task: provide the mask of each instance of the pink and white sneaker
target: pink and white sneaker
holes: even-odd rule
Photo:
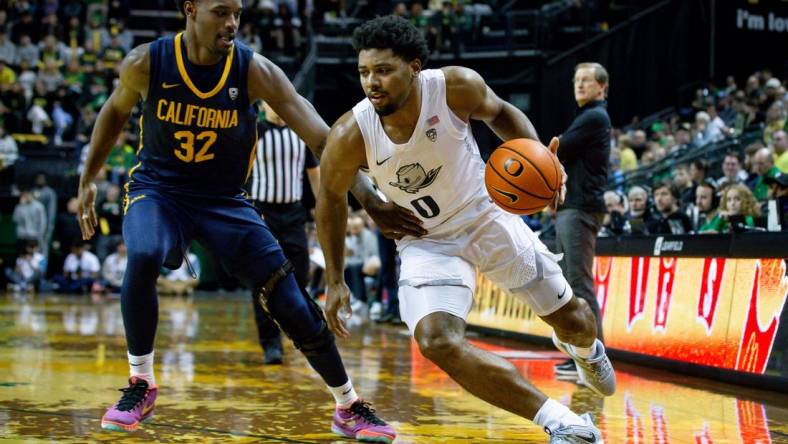
[[[346,438],[350,438],[365,442],[369,442],[392,443],[396,436],[394,429],[376,415],[374,410],[369,403],[359,399],[347,409],[337,406],[333,419],[332,426],[332,431],[337,434]]]
[[[141,423],[149,421],[153,416],[158,389],[157,385],[150,387],[148,383],[145,379],[134,377],[129,378],[129,386],[118,390],[124,392],[121,398],[116,404],[109,408],[102,418],[101,424],[102,429],[128,432],[136,430]]]

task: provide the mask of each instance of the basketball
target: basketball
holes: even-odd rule
[[[485,171],[485,184],[489,195],[497,205],[508,212],[521,215],[529,215],[540,211],[552,202],[561,185],[561,167],[558,158],[538,141],[522,138],[506,141],[495,150],[487,163]]]

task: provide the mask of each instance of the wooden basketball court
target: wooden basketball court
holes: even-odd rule
[[[191,299],[162,299],[156,345],[156,376],[160,390],[154,419],[134,434],[101,431],[100,416],[116,400],[129,372],[118,300],[94,302],[86,297],[0,295],[0,442],[163,442],[256,442],[331,443],[346,442],[329,431],[334,402],[321,381],[289,343],[286,347],[285,366],[263,366],[249,297],[239,293],[232,295],[203,294]],[[512,360],[525,376],[552,397],[580,412],[591,411],[608,443],[788,443],[788,396],[765,392],[618,363],[618,393],[605,400],[572,383],[555,380],[552,366],[562,355],[516,342],[476,338],[479,344]],[[381,416],[398,428],[398,443],[478,443],[547,442],[547,436],[535,425],[469,396],[420,354],[404,328],[367,324],[356,327],[350,340],[339,343],[359,395],[371,400]]]

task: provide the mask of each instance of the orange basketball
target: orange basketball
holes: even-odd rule
[[[485,175],[485,184],[489,195],[497,205],[508,212],[521,215],[533,214],[540,211],[552,202],[560,188],[562,176],[558,158],[539,142],[529,139],[522,138],[506,141],[493,152],[486,166]]]

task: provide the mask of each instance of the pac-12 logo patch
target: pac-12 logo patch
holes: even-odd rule
[[[429,141],[435,142],[437,138],[437,130],[434,128],[429,128],[425,133],[425,135],[431,140]]]
[[[232,87],[228,89],[228,93],[231,100],[235,100],[238,96],[239,90],[238,92],[238,88],[237,88]]]

